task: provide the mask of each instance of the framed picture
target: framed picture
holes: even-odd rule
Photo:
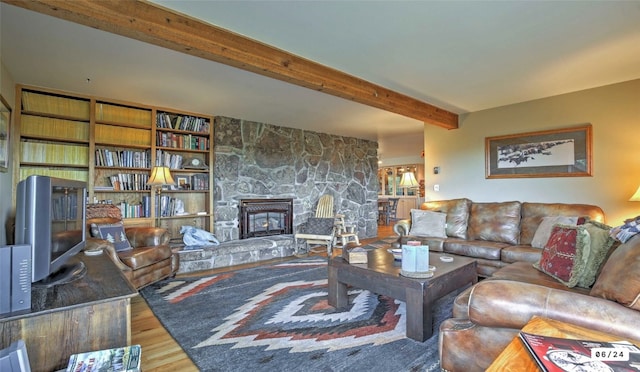
[[[190,189],[189,178],[190,177],[184,176],[177,176],[177,181],[178,189],[183,190],[188,190]]]
[[[485,138],[485,166],[486,178],[522,178],[545,177],[583,177],[592,175],[592,125],[563,129],[490,137]]]
[[[11,111],[10,107],[6,101],[5,101],[4,97],[0,96],[0,172],[7,172],[9,166],[10,144],[10,131]]]

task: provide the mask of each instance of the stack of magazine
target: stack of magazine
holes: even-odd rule
[[[71,356],[67,367],[66,372],[104,371],[105,372],[140,372],[141,354],[141,348],[139,344],[129,346],[75,354]]]
[[[519,337],[542,371],[553,372],[575,371],[586,372],[614,372],[640,371],[640,348],[629,342],[625,341],[608,342],[585,340],[578,340],[537,335],[520,332]]]

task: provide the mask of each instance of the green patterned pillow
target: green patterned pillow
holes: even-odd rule
[[[589,288],[595,282],[596,276],[615,240],[609,236],[610,226],[601,223],[596,221],[590,220],[583,225],[590,236],[590,248],[586,264],[578,281],[577,286],[585,288]]]

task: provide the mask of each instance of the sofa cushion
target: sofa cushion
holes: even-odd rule
[[[520,228],[520,244],[526,245],[531,243],[537,229],[543,218],[547,216],[574,216],[589,217],[589,219],[604,223],[604,213],[601,208],[593,205],[581,204],[547,203],[542,203],[522,202],[522,216]]]
[[[594,221],[587,221],[584,225],[590,236],[590,248],[585,268],[584,269],[577,285],[581,287],[588,288],[595,282],[596,276],[615,241],[614,239],[609,236],[610,226]]]
[[[538,227],[531,242],[531,246],[537,248],[544,248],[551,234],[552,229],[554,225],[558,224],[569,225],[576,225],[578,218],[577,216],[573,216],[569,217],[565,216],[547,216],[543,217],[542,221]]]
[[[474,240],[466,240],[453,238],[445,239],[444,246],[444,251],[446,252],[473,258],[482,258],[490,260],[500,260],[501,256],[501,250],[509,245],[507,244],[498,242]]]
[[[447,236],[445,231],[446,219],[446,214],[444,213],[418,209],[411,209],[411,220],[412,218],[410,235],[414,236],[418,236],[442,238],[446,238]]]
[[[479,240],[508,243],[514,245],[518,244],[520,235],[520,227],[521,203],[516,201],[511,202],[491,203],[472,203],[469,224],[469,234],[468,238],[471,240]]]
[[[585,294],[589,294],[589,289],[582,288],[577,286],[570,288],[551,276],[535,268],[531,263],[525,262],[515,262],[504,267],[493,273],[491,280],[508,280],[540,285],[545,287],[558,289]]]
[[[459,199],[455,199],[439,201],[434,201],[426,202],[421,205],[421,209],[437,212],[441,212],[446,214],[446,232],[447,236],[456,238],[465,239],[467,238],[468,223],[470,211],[471,200],[464,198]]]
[[[99,237],[108,241],[113,244],[117,252],[125,251],[133,249],[125,233],[123,224],[119,223],[119,224],[91,224],[92,235],[94,236],[96,229]]]
[[[595,282],[590,293],[593,296],[600,297],[617,302],[623,305],[636,310],[640,310],[640,275],[637,274],[640,272],[640,236],[637,235],[615,249],[608,258]]]
[[[568,287],[575,287],[579,280],[585,267],[589,252],[590,246],[590,238],[584,226],[555,225],[552,230],[551,236],[546,244],[539,262],[533,265],[538,269],[547,274],[557,279]]]
[[[516,245],[514,246],[508,246],[502,249],[501,254],[501,261],[508,263],[520,262],[521,261],[528,262],[533,264],[539,261],[542,253],[542,249],[536,248],[529,245]]]

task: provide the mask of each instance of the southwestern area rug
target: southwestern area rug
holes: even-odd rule
[[[337,310],[327,304],[327,262],[325,258],[311,257],[214,275],[165,280],[145,288],[140,292],[164,326],[201,370],[206,371],[272,370],[276,371],[335,371],[358,370],[381,371],[439,371],[437,326],[450,315],[454,294],[447,295],[434,305],[434,336],[422,343],[405,337],[405,307],[403,302],[356,288],[349,289],[349,308]]]

